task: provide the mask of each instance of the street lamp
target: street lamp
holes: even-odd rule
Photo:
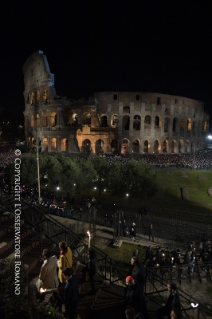
[[[87,233],[89,238],[88,241],[88,248],[90,248],[90,232],[88,230]]]

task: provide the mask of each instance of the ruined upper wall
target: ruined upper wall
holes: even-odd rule
[[[45,88],[51,88],[48,93],[50,99],[51,98],[52,99],[56,97],[56,92],[54,86],[54,76],[50,71],[49,65],[46,57],[43,53],[42,51],[37,51],[37,52],[30,56],[24,64],[23,69],[25,87],[24,96],[26,96],[32,91],[38,90],[42,90]]]
[[[135,104],[139,104],[144,103],[147,105],[153,105],[160,106],[158,105],[172,106],[170,105],[192,108],[198,110],[202,112],[204,111],[204,104],[203,102],[185,97],[157,93],[135,92],[115,92],[109,91],[111,92],[95,92],[94,96],[103,107],[109,104],[114,105],[120,102],[127,106],[131,102]]]

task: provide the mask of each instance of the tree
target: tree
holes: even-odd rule
[[[96,179],[96,174],[97,174],[94,168],[93,163],[89,160],[80,159],[77,163],[79,167],[79,173],[78,180],[76,183],[76,189],[80,191],[91,187],[93,183],[93,180]]]
[[[108,180],[109,166],[107,162],[103,158],[99,157],[95,157],[93,161],[93,166],[96,172],[96,175],[94,179],[94,183],[97,187],[98,188],[98,192],[100,195],[102,191],[108,184]]]
[[[33,185],[36,183],[37,179],[37,164],[36,157],[35,155],[31,155],[21,159],[21,183],[24,184],[29,185]]]
[[[61,166],[61,170],[60,183],[63,189],[69,190],[73,188],[75,183],[78,182],[79,178],[80,171],[78,163],[75,162],[74,159],[73,159],[69,157],[65,157],[61,155],[61,156],[58,157],[58,161],[60,162]]]
[[[135,161],[133,160],[128,162],[126,166],[124,166],[124,179],[123,181],[126,193],[130,193],[130,198],[138,198],[142,200],[142,201],[147,199],[148,197],[153,195],[156,191],[156,176],[153,168],[149,165],[142,161]]]
[[[124,179],[124,171],[123,164],[118,160],[117,160],[113,162],[109,169],[108,178],[107,176],[110,189],[112,190],[114,194],[122,194],[125,186],[123,181]]]

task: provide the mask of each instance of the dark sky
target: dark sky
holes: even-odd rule
[[[51,71],[55,76],[55,87],[58,95],[65,95],[69,98],[76,98],[92,96],[94,91],[144,91],[178,95],[200,100],[205,103],[205,109],[212,113],[212,102],[211,95],[212,81],[211,64],[212,13],[210,1],[169,0],[165,1],[155,0],[120,1],[116,0],[99,1],[61,0],[25,1],[7,0],[0,3],[0,37],[1,43],[0,76],[1,80],[0,99],[0,106],[12,111],[23,112],[24,105],[23,92],[24,88],[22,68],[27,58],[38,50],[42,50],[47,57]]]

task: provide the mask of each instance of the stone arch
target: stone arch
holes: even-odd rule
[[[100,139],[96,141],[95,146],[95,154],[100,154],[104,153],[104,142]]]
[[[34,115],[31,115],[31,126],[33,129],[34,125]]]
[[[144,120],[144,124],[146,124],[150,125],[151,123],[151,116],[147,115],[146,115]]]
[[[183,153],[184,151],[184,141],[183,140],[179,140],[179,153]]]
[[[159,140],[155,140],[154,143],[154,153],[158,154],[161,148],[160,141]]]
[[[91,141],[89,139],[85,139],[82,143],[82,151],[85,153],[90,153],[91,151]]]
[[[32,92],[30,94],[30,100],[31,106],[35,101],[35,94],[36,93]]]
[[[123,113],[130,113],[130,107],[128,106],[124,106],[123,109]]]
[[[187,121],[187,131],[191,131],[192,127],[192,122],[191,118],[188,118]]]
[[[117,128],[119,125],[119,119],[117,114],[113,114],[115,115],[112,115],[111,120],[111,126],[115,128]]]
[[[128,139],[124,138],[122,141],[121,149],[121,153],[124,154],[128,154],[129,150],[129,143],[130,143]]]
[[[169,128],[170,120],[167,116],[164,121],[164,132],[168,132],[169,130]]]
[[[107,116],[106,115],[102,115],[101,118],[100,127],[108,127],[107,120]]]
[[[180,132],[184,132],[185,124],[185,120],[183,117],[180,122]]]
[[[177,153],[177,144],[176,140],[173,140],[171,146],[171,153]]]
[[[51,125],[51,127],[55,127],[57,124],[57,113],[56,112],[52,112],[51,115],[50,119]]]
[[[47,138],[43,138],[42,147],[44,152],[48,152],[48,139]]]
[[[57,150],[57,142],[56,138],[52,138],[51,141],[51,150],[52,152],[56,152]]]
[[[61,151],[64,152],[68,152],[68,140],[66,138],[62,138],[64,139],[61,139]]]
[[[130,126],[130,117],[128,116],[124,116],[122,120],[122,130],[129,130]]]
[[[118,152],[118,140],[114,139],[112,140],[110,146],[111,144],[111,151],[114,152]]]
[[[160,128],[161,126],[161,117],[157,115],[156,117],[155,115],[155,128]]]
[[[208,131],[208,126],[209,126],[207,121],[204,121],[203,125],[203,129],[204,131]]]
[[[177,132],[177,128],[178,120],[176,117],[173,119],[173,125],[172,130],[173,132]]]
[[[85,113],[83,116],[83,124],[87,125],[91,125],[91,114],[89,113]]]
[[[36,114],[36,121],[37,127],[40,127],[40,118],[39,114]]]
[[[150,145],[150,141],[146,140],[144,142],[144,147],[143,152],[145,153],[149,153]]]
[[[77,126],[78,126],[78,117],[77,113],[73,113],[72,116],[72,125]]]
[[[44,88],[43,90],[42,97],[43,103],[46,103],[47,105],[47,89]]]
[[[166,138],[166,140],[164,140],[162,148],[163,148],[163,153],[168,153],[169,147],[169,142]]]
[[[48,111],[44,110],[42,116],[42,125],[43,127],[47,127],[47,112]]]
[[[133,130],[138,130],[139,131],[141,127],[141,117],[139,115],[135,115],[133,121]]]
[[[134,139],[132,143],[132,153],[139,153],[140,149],[140,141],[138,139]]]
[[[40,90],[37,90],[36,93],[36,102],[40,103]]]
[[[187,139],[185,142],[185,152],[188,153],[190,152],[190,141]]]

